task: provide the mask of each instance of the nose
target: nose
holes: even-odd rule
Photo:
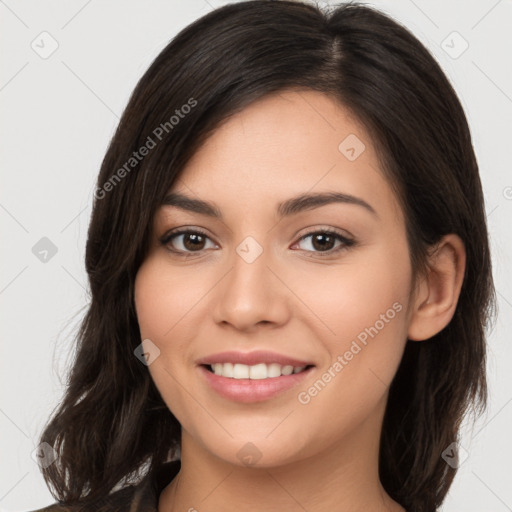
[[[258,328],[258,324],[268,324],[275,327],[284,325],[290,318],[292,294],[286,285],[286,279],[280,266],[267,250],[260,251],[255,245],[251,246],[250,241],[247,245],[241,244],[234,253],[230,261],[231,267],[215,290],[213,313],[215,322],[219,324],[229,324],[238,330],[248,332]]]

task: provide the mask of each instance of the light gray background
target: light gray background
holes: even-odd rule
[[[0,123],[2,146],[2,186],[0,190],[0,217],[2,240],[0,283],[2,355],[0,359],[0,443],[1,447],[0,510],[25,511],[54,502],[31,455],[44,422],[61,398],[72,338],[87,302],[87,282],[84,267],[84,250],[96,176],[108,143],[135,84],[158,53],[181,28],[225,2],[211,0],[163,1],[0,1],[2,60],[0,68]],[[372,3],[408,27],[431,51],[454,84],[469,119],[483,182],[500,314],[489,340],[488,370],[491,399],[489,409],[472,431],[466,427],[461,444],[469,455],[461,466],[442,511],[448,512],[502,512],[512,509],[512,439],[509,434],[512,421],[512,350],[509,337],[512,330],[512,291],[510,219],[512,215],[511,131],[512,111],[512,4],[510,0],[437,1],[415,0],[380,0]],[[43,262],[32,253],[33,246],[45,236],[57,247],[57,253]],[[40,53],[51,50],[52,37],[59,46],[53,54],[44,59],[31,48],[32,43]]]

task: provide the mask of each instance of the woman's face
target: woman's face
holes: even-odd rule
[[[256,463],[263,468],[280,465],[324,453],[375,453],[390,384],[399,365],[407,338],[411,271],[403,214],[391,189],[381,173],[372,140],[347,111],[325,95],[312,91],[286,91],[260,100],[233,117],[219,128],[194,156],[169,192],[209,203],[219,216],[163,204],[155,215],[151,248],[136,277],[135,300],[142,341],[150,357],[148,369],[167,406],[181,423],[185,448],[239,465]],[[214,376],[199,362],[224,351],[235,351],[235,360],[257,351],[271,352],[269,364],[279,356],[314,365],[303,373],[267,379],[238,380],[232,377],[229,364],[221,367],[227,376]],[[340,194],[353,200],[289,202],[302,195]],[[252,364],[258,368],[234,367],[235,376],[263,377],[270,367]],[[158,241],[177,228],[189,232]]]

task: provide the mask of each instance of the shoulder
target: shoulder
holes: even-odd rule
[[[57,502],[36,510],[32,510],[28,512],[112,512],[120,510],[131,510],[133,505],[141,500],[147,486],[141,485],[134,486],[132,485],[114,492],[107,496],[95,502],[87,504],[64,505]]]
[[[30,512],[64,512],[69,510],[69,508],[67,507],[62,506],[57,503],[55,503],[45,507],[35,510],[27,511]]]
[[[155,474],[151,478],[147,476],[137,485],[130,485],[113,492],[107,496],[102,498],[95,502],[84,505],[65,505],[57,502],[40,509],[28,511],[29,512],[117,512],[121,511],[140,512],[146,512],[157,511],[158,501],[160,493],[163,489],[176,475],[179,471],[181,466],[181,460],[164,463]]]

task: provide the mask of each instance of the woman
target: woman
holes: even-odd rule
[[[87,242],[86,261],[92,299],[78,337],[78,350],[64,399],[39,439],[57,451],[57,460],[40,468],[59,502],[42,510],[309,510],[435,511],[442,503],[456,474],[458,428],[469,406],[486,407],[485,330],[495,302],[482,190],[467,121],[457,96],[435,60],[412,34],[382,13],[358,4],[345,4],[326,14],[314,6],[292,1],[257,0],[225,5],[187,26],[159,55],[137,85],[101,166]]]

